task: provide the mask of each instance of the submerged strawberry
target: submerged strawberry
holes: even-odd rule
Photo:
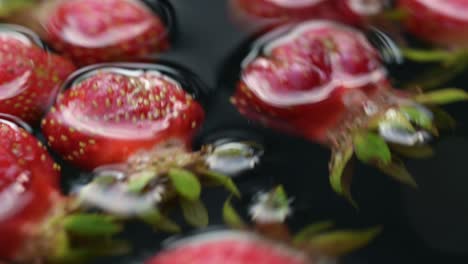
[[[259,223],[262,219],[254,214],[257,229],[247,233],[247,226],[243,225],[243,231],[213,231],[176,241],[160,253],[145,263],[150,264],[210,264],[221,263],[250,264],[261,263],[284,264],[309,264],[334,262],[336,257],[343,255],[367,245],[379,232],[380,228],[374,228],[362,231],[328,231],[334,224],[330,222],[323,222],[312,225],[300,232],[295,237],[290,237],[284,222],[283,211],[288,209],[288,201],[283,189],[279,187],[268,193],[264,194],[254,207],[261,207],[262,215],[270,214],[280,216],[279,218],[275,217],[268,217],[269,223]],[[225,216],[229,217],[227,221],[232,224],[234,218],[238,225],[240,218],[228,202],[225,206]],[[276,225],[286,229],[286,236],[283,240],[275,235],[276,231],[272,227]],[[260,224],[264,228],[258,228]]]
[[[398,8],[405,11],[404,23],[408,31],[419,38],[426,41],[440,46],[454,48],[468,48],[468,1],[460,0],[398,0]]]
[[[93,169],[99,166],[123,162],[138,151],[144,149],[149,150],[158,144],[174,140],[179,140],[188,147],[192,137],[201,124],[204,118],[204,111],[198,102],[194,100],[192,96],[185,91],[180,82],[156,69],[151,69],[151,65],[140,65],[136,64],[127,68],[107,66],[95,68],[85,73],[74,82],[70,86],[58,99],[54,106],[42,122],[43,131],[51,148],[58,153],[65,159],[77,166],[87,169]]]
[[[31,32],[21,27],[9,25],[0,25],[0,112],[10,114],[18,117],[31,124],[38,122],[55,98],[61,85],[68,75],[74,71],[74,66],[66,60],[45,50],[38,41],[38,37]]]
[[[388,80],[379,55],[366,39],[363,34],[351,28],[331,22],[323,21],[309,21],[296,26],[279,36],[274,32],[268,43],[263,43],[260,52],[256,48],[243,65],[242,74],[232,101],[241,113],[268,126],[282,130],[328,146],[333,150],[333,156],[330,164],[331,174],[331,182],[334,190],[350,199],[349,182],[341,177],[346,164],[351,158],[354,152],[360,160],[375,165],[398,180],[413,185],[415,184],[397,157],[391,154],[389,145],[400,151],[409,147],[416,148],[427,142],[431,135],[437,135],[432,113],[418,103],[431,104],[446,103],[468,98],[465,92],[458,90],[445,90],[426,95],[415,95],[393,89]]]
[[[78,222],[85,225],[87,216],[83,215],[72,214],[69,207],[69,201],[60,194],[58,185],[60,168],[54,162],[40,142],[23,129],[14,123],[5,119],[0,119],[0,196],[2,203],[0,214],[0,259],[20,263],[35,263],[52,260],[72,260],[67,258],[72,256],[75,249],[73,247],[79,245],[83,247],[81,253],[83,257],[91,255],[91,251],[85,252],[86,246],[71,238],[69,234],[81,235],[85,236],[80,228],[76,229]],[[109,219],[101,218],[97,215],[93,215],[92,218],[99,220],[101,224],[107,224],[112,228],[119,228]],[[106,242],[94,237],[94,241],[89,239],[87,243],[97,242],[102,244]],[[110,241],[107,235],[104,240]]]
[[[231,8],[240,23],[250,24],[271,25],[275,25],[312,19],[328,19],[354,25],[362,25],[367,22],[369,18],[376,15],[382,11],[386,5],[386,1],[378,0],[299,0],[231,0]],[[251,21],[246,23],[244,21]]]
[[[73,0],[69,1],[57,0],[41,1],[28,9],[14,13],[7,19],[36,29],[51,46],[71,59],[78,64],[83,65],[101,62],[122,60],[139,59],[151,54],[167,49],[169,44],[169,34],[167,26],[161,17],[153,13],[152,9],[143,1],[137,0],[104,0],[100,1],[88,0]]]

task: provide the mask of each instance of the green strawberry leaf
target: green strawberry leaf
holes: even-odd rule
[[[181,195],[184,198],[189,200],[196,201],[199,199],[201,192],[201,185],[196,175],[191,172],[187,170],[174,168],[170,169],[168,175],[177,193]]]
[[[429,158],[434,156],[434,151],[430,146],[426,145],[421,145],[407,146],[401,145],[394,144],[390,145],[391,149],[393,149],[391,150],[405,157],[416,159],[420,159]]]
[[[445,50],[427,50],[407,48],[402,48],[402,52],[404,57],[412,61],[424,63],[434,63],[432,62],[438,63],[440,62],[448,64],[454,63],[459,54],[459,53],[451,51]]]
[[[66,230],[71,233],[82,236],[109,236],[114,235],[121,232],[123,228],[121,225],[115,222],[115,218],[110,216],[95,214],[75,214],[67,216],[63,219],[63,225]]]
[[[422,128],[430,131],[434,130],[433,119],[432,115],[429,114],[423,110],[419,109],[416,107],[405,106],[400,108],[400,111],[411,120],[411,122],[415,123],[417,125]]]
[[[223,217],[225,224],[232,228],[239,229],[243,229],[247,228],[247,226],[240,216],[236,211],[232,205],[231,202],[231,198],[230,198],[224,203],[223,210]]]
[[[39,1],[37,0],[0,0],[0,17],[10,16],[13,12],[23,9],[31,7]]]
[[[430,109],[434,116],[434,121],[433,121],[437,128],[445,130],[452,130],[456,128],[456,120],[447,112],[441,108],[435,106],[431,106]]]
[[[338,150],[333,151],[331,160],[329,165],[330,169],[330,183],[333,189],[337,194],[341,195],[351,202],[352,205],[357,208],[357,203],[353,200],[350,189],[351,185],[352,174],[345,171],[346,167],[350,161],[353,155],[353,146],[346,146],[345,148]]]
[[[139,217],[145,222],[154,227],[155,229],[170,233],[179,233],[181,232],[181,228],[174,222],[164,215],[157,209],[156,208],[151,211],[147,212]]]
[[[378,166],[381,171],[390,176],[394,179],[402,183],[410,186],[414,188],[418,188],[418,186],[416,182],[412,176],[408,171],[406,167],[402,161],[400,160],[396,160],[391,163],[386,165],[380,164]]]
[[[381,227],[375,227],[365,230],[358,231],[350,230],[332,231],[330,232],[319,234],[313,237],[303,244],[326,256],[336,257],[344,255],[361,248],[369,244],[381,231]]]
[[[205,169],[198,169],[197,172],[198,172],[207,178],[222,186],[229,191],[234,195],[239,198],[241,197],[241,194],[234,182],[233,183],[232,179],[227,176],[217,172]]]
[[[208,212],[206,208],[203,203],[199,200],[191,200],[183,199],[184,198],[180,199],[180,203],[184,217],[189,224],[195,227],[199,228],[208,226],[209,221]]]
[[[334,226],[334,222],[332,221],[322,221],[324,222],[320,222],[312,224],[303,229],[296,234],[293,239],[293,243],[298,246],[303,243],[311,239],[315,236],[327,230],[328,230]]]
[[[415,98],[416,101],[423,104],[430,104],[441,105],[453,103],[463,101],[468,101],[468,93],[464,90],[453,88],[444,89],[431,92],[418,95]]]
[[[127,186],[127,190],[132,193],[136,193],[136,194],[140,193],[147,187],[149,183],[157,177],[157,172],[153,170],[149,170],[147,171],[143,171],[137,174],[132,176],[129,181]]]
[[[384,164],[389,164],[391,161],[391,153],[389,147],[383,138],[376,134],[369,132],[363,132],[365,133],[356,134],[353,139],[354,147],[356,155],[358,159],[365,163],[369,163],[376,162]]]

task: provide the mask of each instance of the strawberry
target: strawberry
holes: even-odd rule
[[[104,165],[124,162],[133,154],[142,149],[151,149],[156,145],[173,139],[179,140],[188,146],[195,131],[199,128],[204,117],[204,112],[199,103],[193,100],[192,96],[188,94],[177,80],[158,70],[151,69],[151,65],[143,65],[141,69],[137,63],[126,68],[121,68],[109,66],[101,68],[95,68],[71,84],[69,88],[60,96],[51,110],[42,121],[42,128],[51,148],[71,163],[82,168],[91,169]]]
[[[400,151],[411,147],[418,148],[430,138],[430,134],[437,135],[432,113],[420,104],[439,104],[468,99],[467,94],[460,90],[453,89],[438,91],[431,94],[413,94],[393,89],[388,80],[379,55],[366,39],[363,34],[353,29],[333,22],[321,21],[308,21],[292,27],[288,31],[280,30],[271,34],[275,38],[267,37],[268,43],[260,43],[263,47],[261,51],[255,50],[244,63],[240,80],[232,100],[242,114],[251,119],[259,121],[265,125],[329,146],[333,151],[330,179],[334,190],[350,199],[349,182],[342,178],[344,168],[354,152],[361,161],[375,165],[398,180],[411,185],[416,185],[396,155],[391,155],[389,143]]]
[[[282,240],[273,235],[276,231],[270,227],[275,223],[269,222],[269,229],[248,230],[247,226],[242,226],[242,231],[227,230],[223,231],[213,231],[176,241],[157,255],[146,262],[146,264],[204,264],[225,263],[248,264],[261,263],[284,264],[311,264],[315,263],[334,262],[336,257],[350,252],[365,246],[381,231],[377,228],[361,231],[328,231],[334,224],[330,222],[323,222],[312,225],[300,232],[295,236]],[[287,198],[281,186],[269,192],[261,195],[258,204],[252,208],[260,208],[261,214],[282,215],[282,211],[288,206]],[[238,222],[240,218],[228,201],[225,206],[225,216],[228,216],[230,224],[234,218]],[[274,218],[278,220],[277,224],[287,228],[283,223],[284,217]],[[266,219],[254,218],[254,222]],[[269,216],[267,220],[273,220]]]
[[[42,37],[55,49],[71,59],[78,65],[86,65],[98,62],[139,59],[151,54],[166,50],[169,44],[169,33],[163,18],[154,14],[152,9],[143,1],[137,0],[104,0],[100,1],[88,0],[50,0],[41,2],[27,9],[15,13],[8,19],[32,28],[41,33]],[[43,28],[36,26],[41,24]]]
[[[271,26],[311,19],[328,19],[358,26],[366,23],[369,18],[381,12],[386,5],[386,1],[376,0],[367,1],[359,0],[261,0],[231,0],[231,8],[234,14],[236,20],[243,24],[250,25],[264,25]]]
[[[118,228],[117,224],[105,218],[101,218],[97,215],[89,216],[74,214],[70,211],[70,201],[61,195],[58,184],[60,167],[54,163],[43,145],[36,139],[21,127],[6,119],[0,119],[0,195],[2,202],[0,214],[0,259],[20,263],[42,263],[47,260],[64,260],[73,255],[73,248],[72,243],[81,243],[70,237],[71,233],[83,235],[83,229],[76,228],[76,224],[86,224],[86,220],[90,217],[96,220],[100,220],[101,224],[107,224],[112,228]],[[96,238],[88,243],[95,241],[101,243],[105,242]],[[88,254],[82,250],[83,256]],[[105,239],[109,241],[107,235]]]
[[[9,25],[2,25],[0,31],[0,87],[2,87],[0,94],[0,112],[10,114],[18,117],[31,124],[35,124],[42,116],[54,99],[62,83],[74,70],[74,66],[68,61],[45,50],[35,34],[21,27]]]
[[[412,34],[423,40],[440,46],[454,48],[464,48],[468,47],[468,1],[458,0],[399,0],[397,4],[398,8],[405,11],[405,15],[404,23],[407,30]]]

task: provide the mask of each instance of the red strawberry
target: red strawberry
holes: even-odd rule
[[[406,28],[410,33],[427,42],[446,47],[459,47],[464,48],[468,47],[468,1],[460,0],[398,0],[398,8],[406,11],[405,21],[404,21]]]
[[[177,139],[189,145],[194,132],[198,129],[204,117],[204,112],[202,108],[184,89],[178,81],[156,70],[142,69],[137,64],[127,69],[109,66],[89,72],[62,94],[42,123],[43,131],[51,148],[58,153],[65,159],[82,168],[93,169],[99,166],[127,161],[132,154],[142,149],[152,149],[155,145],[166,142],[172,139]]]
[[[51,46],[71,59],[77,64],[82,65],[92,64],[98,62],[139,59],[156,52],[166,50],[169,45],[168,39],[169,35],[168,29],[160,16],[154,14],[144,1],[138,0],[103,0],[99,1],[89,0],[48,0],[36,3],[31,2],[23,8],[19,8],[14,12],[10,13],[6,20],[32,28],[40,34],[42,38],[49,42]]]
[[[438,94],[426,96],[417,96],[394,90],[389,83],[377,52],[366,39],[363,34],[351,28],[331,22],[321,21],[309,21],[295,26],[287,32],[265,44],[262,53],[248,61],[243,67],[242,74],[232,101],[241,113],[268,126],[277,128],[329,146],[333,149],[333,158],[331,164],[331,179],[334,189],[349,198],[349,182],[345,182],[341,177],[345,165],[350,159],[354,150],[359,159],[368,163],[372,163],[399,180],[409,184],[415,184],[395,157],[391,155],[389,147],[384,139],[395,144],[412,146],[426,142],[429,135],[426,130],[435,133],[432,114],[423,107],[419,106],[416,101],[432,104],[452,102],[434,98],[447,93],[454,93],[453,100],[467,99],[466,93],[458,90],[443,91]]]
[[[36,42],[37,36],[22,27],[3,25],[0,31],[0,112],[10,114],[18,117],[29,123],[37,123],[45,111],[53,101],[62,83],[74,70],[74,66],[66,60],[60,57],[46,51]]]
[[[368,18],[377,14],[385,7],[385,1],[375,0],[371,1],[359,0],[269,0],[231,0],[231,8],[236,18],[239,22],[250,26],[260,24],[275,25],[315,18],[328,19],[354,25],[363,25],[368,19]]]
[[[240,232],[226,232],[216,232],[197,236],[178,243],[174,246],[145,262],[147,264],[216,264],[220,263],[233,264],[253,264],[258,263],[281,264],[310,264],[319,262],[310,262],[306,256],[299,252],[282,245],[262,239],[254,235]]]
[[[116,229],[110,233],[106,233],[105,240],[109,241],[107,237],[120,228],[110,219],[102,218],[97,215],[85,216],[71,213],[70,208],[71,201],[61,195],[58,187],[59,173],[60,168],[53,161],[41,143],[22,128],[10,121],[0,118],[0,199],[2,203],[0,210],[0,259],[20,263],[42,263],[47,260],[65,260],[72,261],[68,257],[72,256],[73,249],[72,243],[81,243],[78,241],[74,241],[69,232],[86,236],[82,228],[76,228],[78,221],[83,228],[87,219],[98,221],[102,224],[108,224]],[[99,239],[98,233],[94,233],[93,240],[87,240],[87,243],[97,242],[106,243]],[[92,246],[90,252],[81,251],[82,257],[92,253]],[[87,249],[85,245],[81,250]]]
[[[46,22],[47,40],[54,48],[68,56],[79,64],[88,64],[105,61],[122,60],[145,56],[155,52],[163,51],[168,48],[168,33],[166,27],[160,18],[154,15],[151,10],[138,0],[74,0],[60,2],[50,13]]]

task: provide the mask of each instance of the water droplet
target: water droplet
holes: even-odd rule
[[[260,161],[260,158],[263,153],[263,148],[258,144],[253,142],[243,141],[238,142],[234,141],[223,141],[215,143],[213,152],[208,157],[206,161],[211,169],[234,177],[245,171],[255,168]]]

